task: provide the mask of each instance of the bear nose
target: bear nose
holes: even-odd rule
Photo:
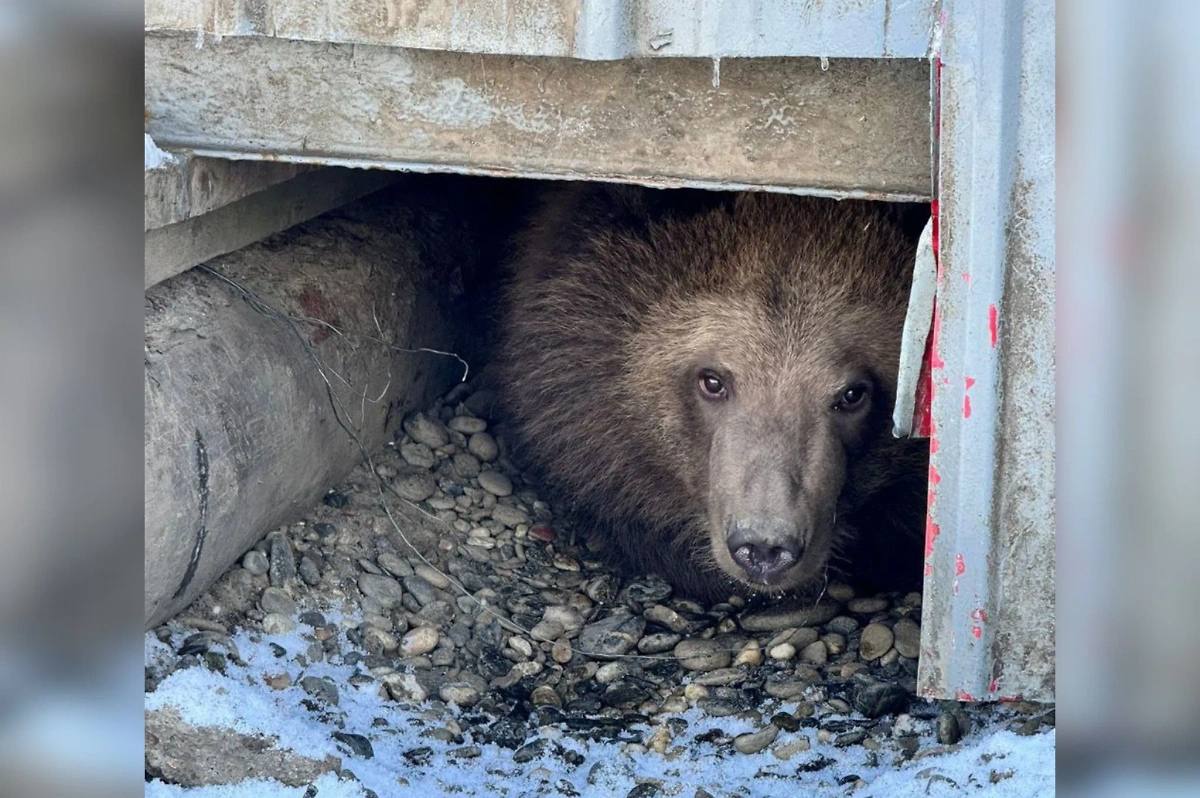
[[[736,524],[727,537],[727,545],[735,563],[745,571],[749,577],[765,584],[774,584],[801,559],[804,548],[799,535],[782,522]]]

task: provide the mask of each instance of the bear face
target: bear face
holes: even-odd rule
[[[879,209],[870,205],[774,195],[749,195],[680,215],[646,213],[636,191],[575,188],[551,200],[527,237],[508,296],[502,373],[504,398],[517,427],[522,450],[552,486],[579,504],[638,566],[658,571],[694,594],[719,595],[732,585],[766,593],[810,587],[852,543],[886,550],[919,535],[919,486],[899,500],[888,489],[902,483],[916,488],[922,468],[920,448],[890,439],[890,420],[914,248]],[[877,524],[871,515],[904,519],[905,530]]]

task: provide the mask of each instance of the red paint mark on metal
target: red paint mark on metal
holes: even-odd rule
[[[940,474],[936,466],[931,463],[929,467],[929,482],[931,486],[941,482]],[[933,493],[932,488],[930,494],[932,498]]]
[[[998,312],[995,304],[990,304],[988,310],[988,322],[991,348],[995,348],[997,344],[998,332]]]
[[[982,608],[975,608],[970,614],[970,618],[975,621],[982,623],[987,621],[987,612]]]
[[[918,380],[914,406],[913,428],[919,437],[932,437],[934,428],[932,418],[932,403],[934,395],[934,383],[931,370],[944,366],[937,356],[937,332],[940,325],[937,300],[935,295],[931,330],[927,339]],[[940,285],[942,277],[938,251],[939,243],[939,232],[938,228],[939,208],[937,199],[933,199],[930,206],[931,218],[931,241],[935,263],[938,269],[937,280]]]
[[[918,437],[928,437],[932,434],[931,406],[934,393],[931,365],[932,341],[932,333],[927,338],[925,349],[922,359],[921,370],[918,378],[914,403],[914,412],[913,427]]]
[[[968,376],[964,378],[965,385],[965,389],[968,390],[977,382],[974,378]]]
[[[970,397],[964,394],[963,411],[963,415],[964,419],[970,418],[971,414],[971,408]]]
[[[939,307],[935,302],[932,335],[932,341],[930,355],[930,361],[931,369],[936,370],[940,370],[944,368],[945,364],[940,355],[939,338],[940,340],[940,311]]]
[[[963,281],[969,285],[971,280],[969,272],[963,272],[962,277]]]
[[[956,555],[955,570],[956,575],[961,577],[965,572],[965,562],[961,553]]]
[[[982,635],[982,629],[978,626],[972,626],[971,631],[972,636],[977,639],[981,639]]]
[[[971,694],[961,690],[955,690],[955,699],[962,701],[976,701],[976,698]]]
[[[939,446],[938,439],[934,436],[931,435],[930,440],[930,455],[935,454],[939,451]]]
[[[931,557],[933,553],[935,541],[940,534],[940,526],[933,521],[932,516],[927,514],[927,518],[925,544],[925,558],[927,559]]]
[[[996,692],[998,688],[998,682],[994,677],[989,684],[989,692]]]

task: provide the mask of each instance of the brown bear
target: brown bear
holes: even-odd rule
[[[911,588],[919,583],[928,445],[892,438],[890,418],[916,244],[887,205],[772,194],[727,195],[578,184],[552,191],[521,238],[504,302],[499,369],[502,401],[521,457],[558,498],[612,541],[634,569],[661,574],[683,592],[714,600],[736,593],[816,590],[833,576],[868,590]]]

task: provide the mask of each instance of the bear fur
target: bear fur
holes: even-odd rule
[[[916,243],[886,204],[772,194],[730,195],[579,184],[552,191],[521,236],[503,304],[499,361],[500,397],[522,461],[579,520],[602,534],[635,570],[661,574],[684,593],[716,601],[735,593],[816,592],[833,577],[867,590],[910,589],[920,584],[928,444],[891,437],[891,416]],[[781,549],[731,549],[738,529],[789,542]]]

